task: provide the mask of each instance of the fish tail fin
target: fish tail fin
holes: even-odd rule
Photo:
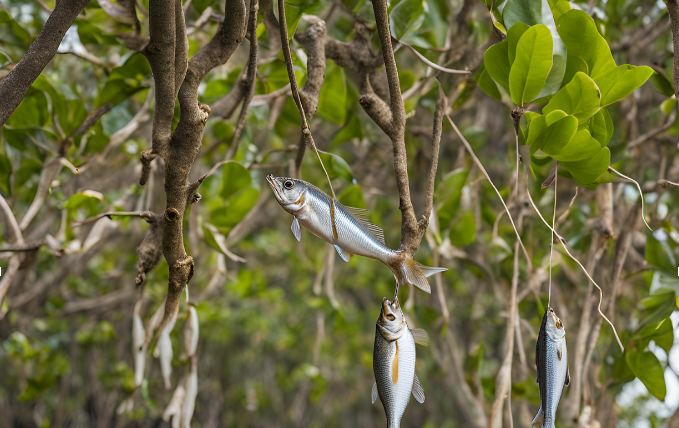
[[[402,263],[402,270],[407,282],[415,286],[428,293],[431,293],[431,288],[426,278],[434,274],[449,270],[445,268],[435,267],[429,267],[421,264],[415,261],[410,257],[405,257]]]
[[[541,416],[543,412],[542,405],[541,405],[539,410],[535,417],[531,423],[531,427],[533,427],[536,422],[540,416]],[[546,428],[543,423],[542,427],[545,428]]]

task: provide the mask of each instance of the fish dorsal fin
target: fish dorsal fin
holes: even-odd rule
[[[383,229],[376,225],[370,222],[370,210],[358,208],[343,206],[349,214],[358,220],[360,224],[364,226],[375,238],[383,244],[385,244],[385,241]]]
[[[412,392],[413,397],[415,398],[418,403],[424,403],[425,399],[425,394],[422,386],[420,383],[418,378],[416,374],[414,376]]]
[[[374,404],[378,396],[378,392],[376,383],[374,383],[372,387],[371,396],[372,404]]]
[[[426,331],[422,329],[418,328],[414,328],[410,330],[412,334],[415,342],[416,343],[422,346],[427,347],[429,346],[429,337]]]
[[[350,261],[351,255],[343,250],[342,248],[337,245],[334,245],[335,248],[337,252],[343,261],[348,262]]]
[[[570,382],[570,377],[569,368],[567,365],[567,368],[565,380],[564,384],[567,388],[569,386]]]
[[[293,221],[291,227],[292,232],[295,237],[298,241],[301,241],[301,228],[298,220],[297,217],[293,216]]]

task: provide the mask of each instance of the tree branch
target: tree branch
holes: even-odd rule
[[[679,101],[679,0],[666,0],[666,2],[669,14],[669,18],[671,25],[673,38],[674,58],[673,68],[674,70],[674,80],[675,96]]]
[[[21,60],[0,83],[0,128],[6,121],[23,99],[29,88],[54,56],[66,32],[71,26],[77,17],[91,0],[62,0],[57,2],[56,6],[35,40]]]

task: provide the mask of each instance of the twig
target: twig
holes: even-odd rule
[[[102,218],[106,217],[110,218],[116,216],[141,216],[142,211],[110,211],[108,212],[102,213],[92,217],[87,218],[81,221],[76,221],[71,223],[71,227],[78,227],[90,223],[95,222]]]
[[[12,231],[14,235],[15,240],[17,244],[22,245],[25,243],[23,236],[22,231],[12,211],[7,202],[2,194],[0,194],[0,208],[5,216],[7,223],[9,227]]]
[[[676,106],[672,111],[668,117],[667,121],[661,126],[650,131],[638,137],[632,141],[627,145],[628,149],[631,149],[641,144],[642,144],[648,140],[653,138],[659,134],[668,130],[674,123],[676,118],[677,112]]]
[[[406,47],[421,61],[425,64],[433,69],[446,73],[451,74],[471,74],[471,71],[467,70],[458,70],[446,68],[439,65],[429,60],[410,45],[392,36],[392,40],[398,44],[402,45]]]
[[[251,0],[250,5],[248,30],[250,34],[250,49],[248,65],[246,77],[247,89],[243,101],[241,110],[235,131],[233,136],[232,143],[227,152],[226,159],[232,159],[236,154],[239,144],[240,137],[246,122],[249,106],[254,94],[256,85],[256,76],[258,52],[258,44],[256,31],[258,6],[258,0]]]

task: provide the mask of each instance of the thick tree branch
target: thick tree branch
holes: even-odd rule
[[[674,85],[676,98],[679,99],[679,0],[666,0],[672,31],[673,38],[674,58],[673,68],[674,70]]]
[[[66,32],[89,2],[89,0],[62,0],[57,3],[55,8],[37,37],[21,60],[0,83],[0,128],[6,121],[23,99],[29,88],[54,56]]]

